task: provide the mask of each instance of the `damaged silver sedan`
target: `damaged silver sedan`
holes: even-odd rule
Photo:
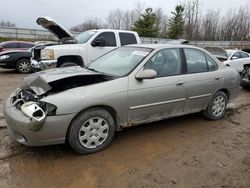
[[[134,45],[122,47],[114,50],[101,57],[84,68],[78,66],[74,67],[60,68],[32,74],[24,80],[22,86],[12,93],[6,100],[4,114],[8,127],[9,133],[19,142],[25,145],[34,146],[57,144],[68,142],[73,149],[79,153],[86,154],[99,151],[107,147],[111,142],[116,132],[122,128],[172,117],[202,111],[206,119],[217,120],[224,116],[227,103],[237,97],[239,86],[239,76],[236,70],[224,66],[208,52],[197,47],[181,45],[164,45]]]

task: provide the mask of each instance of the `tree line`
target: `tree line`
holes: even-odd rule
[[[15,23],[11,23],[11,22],[7,20],[8,21],[3,20],[1,21],[0,22],[0,27],[16,27]]]
[[[205,12],[201,12],[200,7],[199,0],[189,0],[184,3],[177,5],[170,15],[166,15],[163,10],[163,8],[156,8],[154,11],[151,7],[147,7],[141,3],[137,3],[132,10],[125,10],[117,9],[110,11],[104,22],[98,18],[91,18],[87,19],[82,23],[71,28],[71,30],[80,32],[91,29],[105,28],[116,29],[133,30],[138,32],[141,37],[150,37],[171,38],[175,39],[182,38],[189,40],[221,40],[225,41],[244,40],[250,40],[250,10],[248,6],[244,6],[228,10],[223,14],[218,10],[208,10]]]

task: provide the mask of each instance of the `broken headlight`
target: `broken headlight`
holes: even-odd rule
[[[38,101],[38,105],[43,109],[47,116],[55,116],[56,114],[57,107],[55,105],[48,103],[40,101],[39,103]]]

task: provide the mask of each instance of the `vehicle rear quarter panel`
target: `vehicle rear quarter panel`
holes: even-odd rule
[[[237,97],[239,92],[240,82],[240,76],[237,70],[235,69],[230,68],[226,67],[227,68],[223,68],[224,76],[223,89],[226,89],[229,93],[229,101],[231,101]]]

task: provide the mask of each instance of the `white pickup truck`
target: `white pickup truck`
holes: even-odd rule
[[[66,29],[54,20],[48,17],[41,17],[37,19],[37,23],[55,35],[59,40],[60,45],[49,46],[44,48],[35,48],[32,53],[31,63],[32,69],[43,70],[49,68],[71,66],[78,65],[82,66],[88,64],[99,57],[108,52],[116,48],[124,45],[141,43],[139,36],[136,32],[123,30],[103,29],[89,30],[79,34],[75,37]]]

